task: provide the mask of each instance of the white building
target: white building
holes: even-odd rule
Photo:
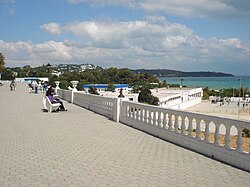
[[[25,77],[23,78],[15,78],[16,83],[17,82],[26,83],[31,83],[33,81],[39,81],[37,80],[43,81],[47,81],[48,83],[48,77]]]
[[[83,85],[84,90],[85,90],[87,93],[90,87],[96,88],[98,92],[105,92],[108,88],[108,84],[85,84],[87,85]],[[129,84],[114,84],[115,92],[119,92],[121,88],[122,89],[124,90],[122,91],[127,91],[129,90],[128,85]]]
[[[186,109],[193,106],[198,104],[201,103],[202,98],[203,94],[202,88],[181,88],[183,89],[177,88],[167,88],[169,89],[163,88],[159,88],[155,89],[151,89],[152,95],[153,95],[159,98],[159,106],[166,108],[177,109],[185,110]],[[131,101],[138,102],[138,95],[140,94],[132,94],[128,91],[127,90],[123,90],[123,94],[127,99]],[[110,97],[118,97],[119,93],[120,92],[113,92],[115,93],[105,91],[102,92],[100,92],[100,95]]]
[[[165,88],[161,88],[159,89],[153,89],[151,90],[152,94],[153,95],[159,98],[159,106],[161,106],[165,108],[179,109],[183,110],[193,106],[197,104],[201,103],[203,92],[202,88],[171,88],[167,89]]]

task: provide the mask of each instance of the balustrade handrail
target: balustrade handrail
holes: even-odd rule
[[[215,116],[193,112],[186,111],[182,110],[177,110],[155,106],[141,103],[137,103],[129,101],[123,101],[124,104],[127,103],[136,107],[141,107],[145,109],[147,108],[153,110],[158,110],[162,112],[170,112],[180,116],[192,116],[195,118],[203,118],[204,120],[215,121],[220,122],[224,124],[226,123],[229,124],[233,124],[233,126],[237,126],[245,128],[250,128],[250,122],[245,120],[232,119],[223,117]]]

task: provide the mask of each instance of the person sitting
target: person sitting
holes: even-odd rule
[[[67,111],[67,108],[66,110],[63,103],[59,98],[55,97],[55,93],[53,88],[51,87],[49,87],[48,91],[47,89],[46,95],[49,99],[52,104],[55,103],[60,103],[61,104],[59,108],[59,111]]]

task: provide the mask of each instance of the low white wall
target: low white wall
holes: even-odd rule
[[[170,101],[165,104],[161,103],[161,107],[174,109],[179,110],[184,110],[188,108],[198,104],[201,103],[201,97],[195,97],[197,98],[193,98],[188,101],[182,103],[181,98],[179,99],[175,99],[177,100]]]
[[[178,106],[181,102],[181,98],[177,98],[179,99],[175,99],[170,101],[164,102],[160,102],[160,106],[163,107],[168,108],[172,107],[170,108],[175,107],[176,107],[177,110],[178,108]]]
[[[99,96],[98,95],[86,94],[82,92],[75,92],[74,95],[73,103],[95,112],[99,114],[103,115],[114,120],[114,121],[118,121],[119,119],[118,112],[119,112],[117,108],[118,108],[118,98],[111,98]]]
[[[248,171],[250,171],[250,156],[249,152],[244,152],[242,149],[242,131],[244,127],[250,129],[249,122],[217,117],[182,111],[173,110],[169,109],[141,104],[123,101],[120,117],[120,122],[138,129],[165,140],[172,142],[181,146],[213,158]],[[232,128],[236,128],[238,133],[237,140],[237,148],[233,149],[231,146],[231,139],[230,132]],[[226,129],[225,140],[225,145],[221,145],[219,142],[221,126]],[[209,139],[210,127],[215,128],[215,133],[214,135],[215,141],[211,142]],[[201,133],[202,129],[205,129],[205,138],[201,140]],[[196,135],[194,137],[192,133],[195,128]]]
[[[56,91],[58,96],[64,100],[65,100],[69,102],[71,102],[72,96],[72,91],[68,90],[58,89]]]

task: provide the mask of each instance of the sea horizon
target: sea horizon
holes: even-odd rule
[[[215,89],[217,90],[225,88],[232,88],[239,89],[240,85],[241,85],[245,88],[250,88],[250,76],[235,76],[231,77],[158,77],[159,80],[162,81],[166,80],[168,84],[178,84],[180,85],[182,81],[183,86],[184,85],[190,87],[203,87],[203,88],[207,87],[211,89]]]

